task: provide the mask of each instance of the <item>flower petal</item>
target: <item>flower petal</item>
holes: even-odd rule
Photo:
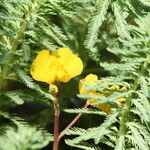
[[[68,58],[72,55],[73,55],[72,51],[68,48],[59,48],[57,52],[58,55],[62,58],[67,58],[68,56]]]
[[[83,82],[90,83],[91,84],[95,83],[93,82],[99,79],[98,78],[95,74],[90,74],[88,75],[83,79],[79,82],[79,90],[80,94],[85,94],[90,93],[93,91],[89,91],[85,89],[85,86]]]
[[[99,109],[100,109],[105,112],[110,113],[111,111],[110,105],[107,103],[105,104],[101,104],[94,106]]]
[[[80,74],[81,74],[81,73],[83,69],[83,64],[81,60],[78,56],[74,55],[73,54],[70,61],[69,61],[67,66],[65,66],[66,69],[71,78],[72,78]]]
[[[88,74],[84,80],[85,82],[90,83],[94,82],[94,81],[98,80],[98,79],[97,75],[93,74],[89,74],[89,76]]]
[[[83,64],[80,58],[74,54],[73,54],[71,50],[67,48],[60,48],[58,51],[58,58],[59,64],[63,67],[59,67],[57,75],[59,81],[63,82],[67,82],[72,78],[80,74],[81,74],[81,73],[83,69]]]
[[[61,68],[57,70],[57,79],[55,79],[59,82],[67,82],[72,78],[70,76],[63,67],[59,67]]]
[[[49,83],[53,83],[55,81],[56,75],[56,67],[57,61],[55,57],[51,55],[50,55],[48,50],[43,50],[39,52],[35,60],[34,60],[30,70],[30,72],[32,76],[35,80],[44,82]]]

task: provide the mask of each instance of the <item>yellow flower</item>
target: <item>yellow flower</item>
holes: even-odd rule
[[[39,52],[37,56],[33,62],[31,67],[30,72],[32,76],[35,80],[45,82],[49,84],[50,84],[58,82],[67,82],[72,78],[80,74],[82,74],[81,73],[83,69],[83,64],[80,58],[74,54],[72,52],[69,48],[59,48],[57,52],[53,52],[51,53],[47,50],[43,50]]]
[[[98,80],[98,77],[97,76],[93,74],[88,74],[90,75],[87,75],[84,79],[80,80],[79,85],[79,90],[80,94],[86,94],[97,95],[101,96],[104,95],[91,90],[87,90],[86,91],[85,86],[83,82],[88,83],[94,85],[96,85],[96,82],[94,81]],[[104,104],[100,104],[93,106],[104,111],[108,113],[111,111],[110,107],[108,103]],[[88,99],[87,101],[90,103],[94,103],[97,101],[94,99]]]
[[[99,79],[98,78],[97,76],[93,74],[88,74],[90,75],[87,75],[84,79],[80,80],[79,85],[79,90],[80,94],[85,94],[93,92],[90,90],[86,90],[85,88],[85,84],[84,86],[83,82],[92,84],[92,85],[96,84],[93,82]]]
[[[113,94],[114,91],[123,90],[127,90],[127,88],[125,86],[121,88],[119,87],[121,86],[115,85],[110,86],[109,90],[105,90],[101,92],[103,93],[99,93],[95,91],[89,90],[86,89],[85,86],[84,82],[92,85],[96,85],[98,84],[94,81],[98,80],[98,77],[97,76],[93,74],[90,74],[88,75],[83,79],[79,82],[79,90],[80,94],[89,94],[99,96],[109,95]],[[110,104],[108,103],[103,103],[105,104],[100,104],[93,106],[104,111],[108,113],[112,112],[111,111]],[[124,98],[120,98],[114,101],[115,102],[124,103],[126,100],[126,98],[122,97]],[[88,101],[87,99],[88,103],[96,103],[96,100],[94,99],[88,99]]]

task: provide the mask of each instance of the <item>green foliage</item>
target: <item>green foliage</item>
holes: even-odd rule
[[[46,134],[44,136],[44,132],[41,130],[36,130],[36,128],[32,127],[21,127],[17,129],[17,131],[12,128],[8,128],[6,132],[3,136],[0,137],[0,141],[1,149],[4,150],[9,149],[11,147],[12,150],[24,149],[28,149],[35,150],[40,149],[48,144],[48,142],[53,140],[53,139],[50,135]]]
[[[107,1],[99,1],[101,2],[97,4],[97,7],[95,11],[93,16],[91,16],[91,19],[89,25],[88,23],[89,27],[88,26],[89,30],[88,28],[87,38],[85,40],[85,44],[87,48],[91,48],[95,43],[97,40],[97,38],[98,30],[105,18],[105,14],[106,15],[109,4],[109,0],[105,0]]]
[[[87,89],[101,93],[106,90],[110,90],[111,85],[127,86],[127,91],[114,90],[111,94],[96,95],[87,94],[77,95],[80,99],[78,103],[73,96],[78,93],[73,86],[78,84],[78,77],[66,84],[60,86],[60,101],[66,113],[84,114],[85,118],[90,118],[90,115],[97,116],[97,121],[101,120],[101,123],[94,125],[94,118],[92,118],[92,124],[85,128],[79,127],[72,128],[65,133],[69,139],[65,139],[66,144],[77,149],[94,150],[100,149],[129,150],[149,150],[150,146],[150,57],[150,4],[149,0],[68,0],[1,0],[0,3],[0,111],[1,132],[0,143],[0,149],[5,150],[11,149],[14,150],[29,149],[34,150],[44,148],[49,142],[53,141],[53,136],[46,130],[53,119],[53,97],[45,84],[33,81],[30,75],[30,66],[37,53],[42,49],[47,49],[50,51],[55,51],[60,47],[69,47],[80,56],[84,63],[83,77],[88,73],[94,73],[100,76],[100,79],[96,81],[97,85],[85,84]],[[33,118],[22,116],[17,112],[17,115],[22,117],[17,117],[12,114],[12,109],[20,108],[23,112],[22,106],[32,101],[34,107],[37,104],[46,106],[41,113],[41,118],[38,116],[40,113],[33,114]],[[85,110],[77,108],[68,109],[71,105],[80,106],[81,99],[94,99],[97,101],[91,104],[91,108]],[[111,113],[106,113],[95,107],[97,105],[107,103],[111,106]],[[118,102],[116,104],[115,100],[124,97],[126,98],[126,102],[122,104]],[[50,116],[47,116],[47,107],[51,112]]]
[[[9,98],[16,103],[21,105],[22,104],[25,102],[20,98],[22,97],[19,97],[18,92],[6,92],[5,95]]]
[[[10,115],[4,112],[0,112],[0,115],[4,117],[5,118],[10,119],[17,127],[6,126],[3,128],[6,128],[6,132],[2,135],[1,134],[0,141],[0,146],[1,150],[11,149],[13,150],[24,149],[28,149],[35,150],[40,149],[45,146],[50,142],[48,141],[53,141],[53,137],[45,131],[43,129],[32,126],[32,127],[25,122],[20,118],[12,116],[8,116]]]

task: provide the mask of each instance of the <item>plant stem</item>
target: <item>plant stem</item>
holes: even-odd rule
[[[0,90],[4,88],[5,88],[6,84],[7,84],[6,77],[8,76],[10,68],[10,65],[13,61],[14,55],[17,50],[19,44],[21,39],[22,39],[22,38],[24,34],[24,32],[26,28],[26,22],[24,19],[21,23],[20,28],[20,30],[16,36],[16,37],[13,42],[12,45],[12,47],[9,54],[8,55],[7,59],[4,63],[2,67],[2,71],[0,81]]]
[[[69,124],[60,134],[59,136],[59,140],[64,136],[68,129],[69,129],[78,121],[82,114],[83,113],[79,113]],[[83,108],[84,109],[88,109],[86,108],[90,105],[89,104],[87,101],[86,103]]]
[[[59,142],[59,122],[60,110],[60,106],[58,101],[56,98],[56,101],[54,103],[54,107],[55,111],[54,116],[54,137],[53,150],[58,150]]]
[[[131,94],[128,98],[125,104],[125,111],[124,109],[121,116],[120,125],[119,132],[119,136],[122,136],[126,134],[126,122],[128,121],[128,117],[131,105],[131,102],[133,94]],[[144,75],[146,70],[147,70],[148,66],[150,63],[150,56],[149,54],[144,62],[143,66],[142,67],[139,75],[135,80],[131,89],[131,90],[136,91],[139,86],[139,79],[141,75]]]

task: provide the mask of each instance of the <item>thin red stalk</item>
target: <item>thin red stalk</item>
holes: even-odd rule
[[[72,127],[79,119],[81,117],[82,113],[81,113],[77,115],[69,124],[60,134],[59,136],[59,140],[65,135],[66,131]],[[83,108],[84,109],[88,109],[86,108],[90,105],[89,104],[87,101],[86,103]]]
[[[58,150],[59,142],[59,121],[60,111],[60,107],[58,102],[57,100],[54,104],[55,113],[54,116],[54,137],[53,150]]]

